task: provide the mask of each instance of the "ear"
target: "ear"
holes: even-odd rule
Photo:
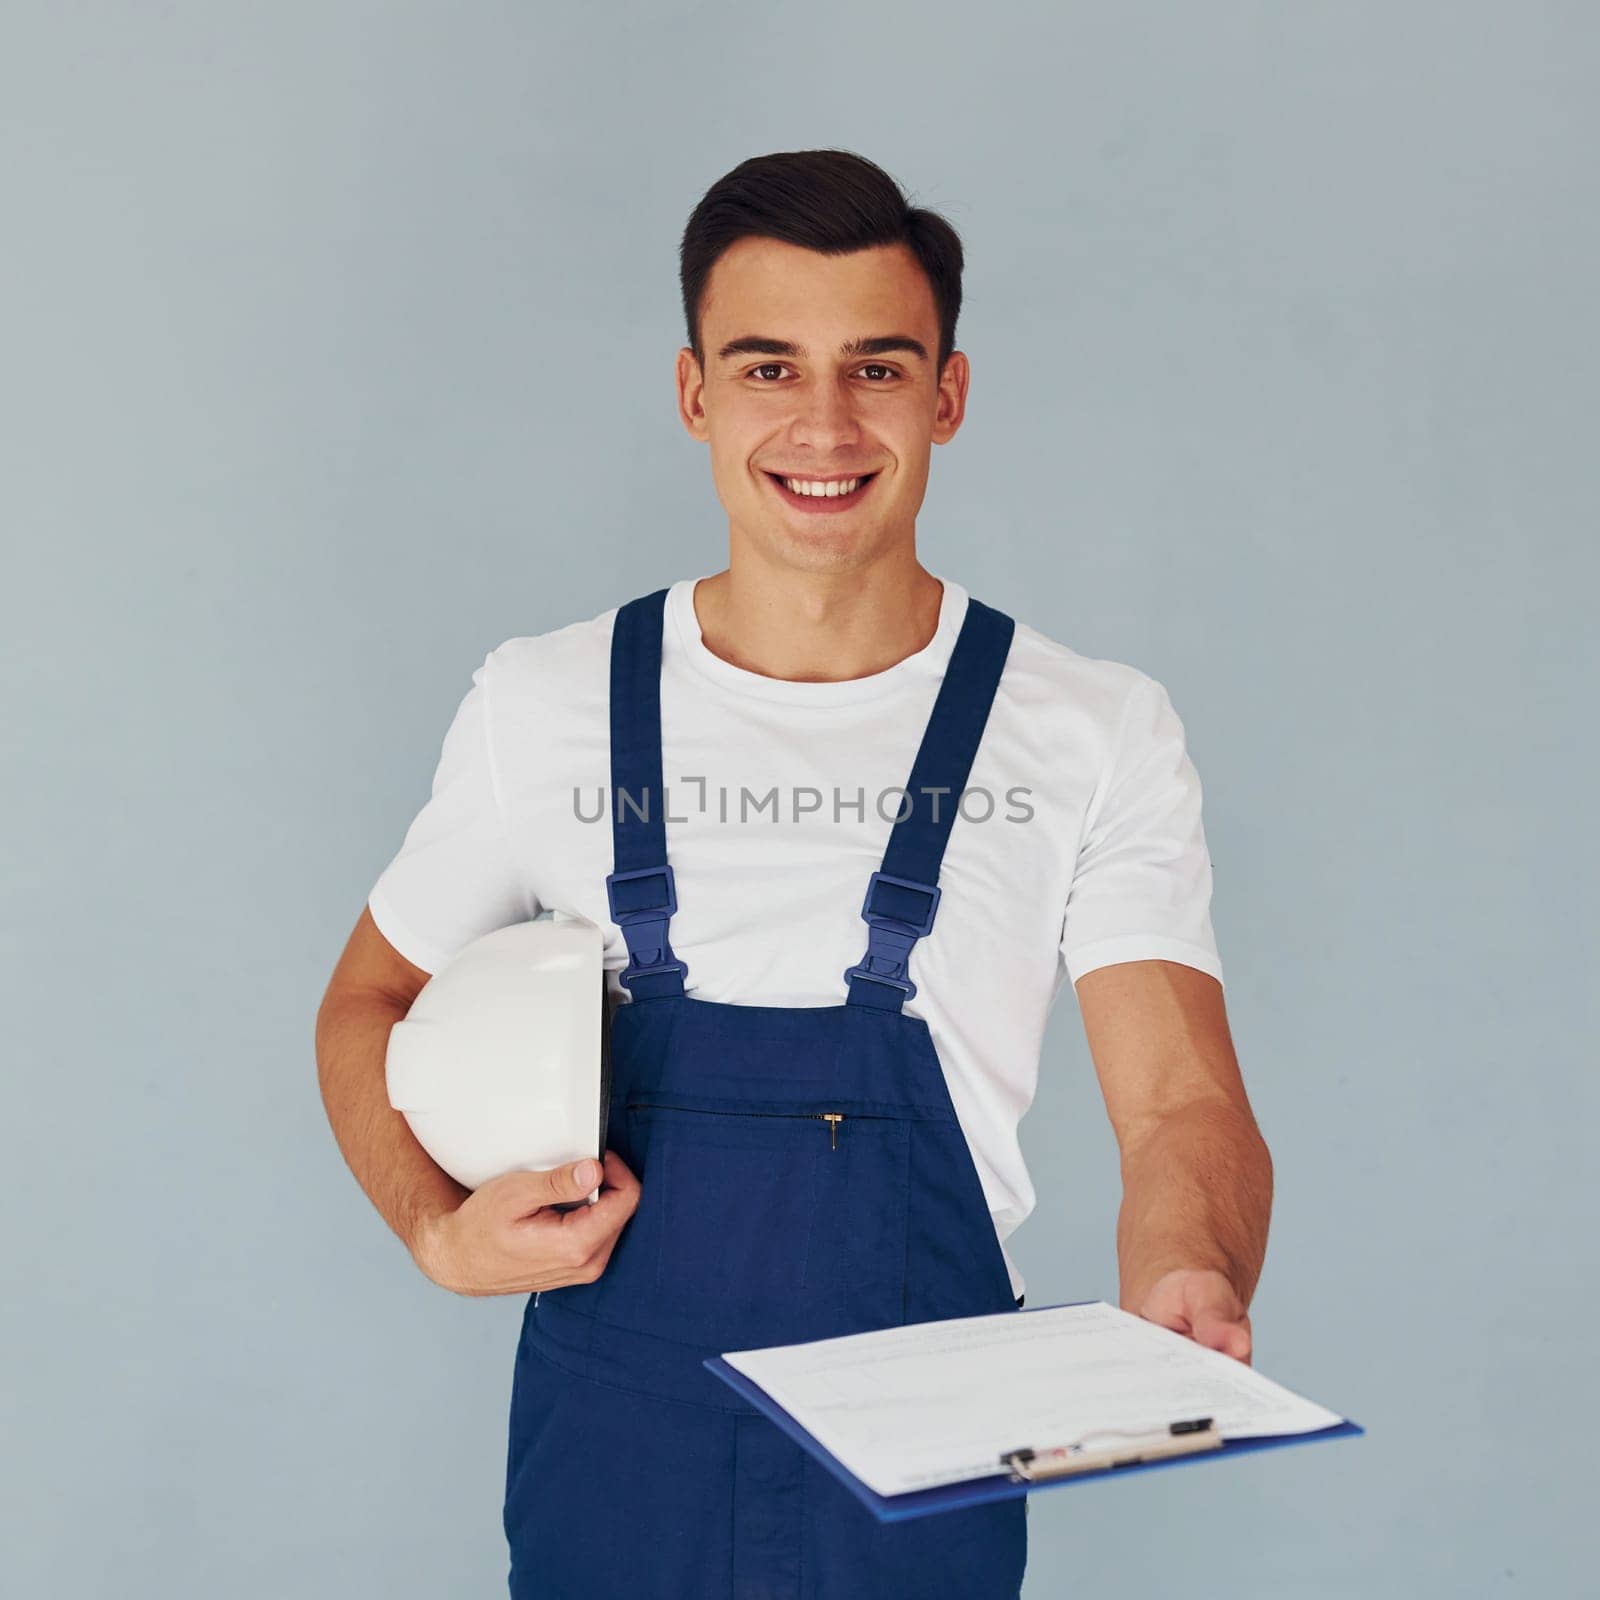
[[[952,352],[939,379],[937,402],[931,438],[934,443],[944,444],[954,437],[963,422],[970,377],[970,368],[965,354],[957,350]]]
[[[689,347],[683,347],[676,354],[675,372],[680,419],[691,436],[703,442],[709,439],[709,431],[703,403],[704,377],[700,364]]]

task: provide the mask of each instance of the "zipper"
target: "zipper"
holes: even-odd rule
[[[830,1125],[830,1149],[837,1150],[837,1127],[844,1119],[844,1114],[837,1112],[811,1113],[788,1113],[740,1110],[732,1111],[722,1110],[712,1111],[696,1108],[666,1105],[657,1103],[631,1103],[625,1108],[630,1111],[659,1109],[694,1114],[721,1116],[772,1117],[790,1120],[823,1120]]]

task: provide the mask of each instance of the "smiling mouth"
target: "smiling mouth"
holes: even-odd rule
[[[854,488],[848,493],[795,493],[784,478],[771,472],[764,472],[780,496],[791,506],[802,511],[824,513],[842,511],[860,502],[879,473],[875,471],[858,476],[854,481]],[[796,479],[792,481],[811,483],[818,480]]]

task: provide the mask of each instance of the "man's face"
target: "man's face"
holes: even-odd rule
[[[962,421],[968,377],[965,355],[954,351],[942,376],[935,371],[940,330],[931,286],[913,254],[902,245],[876,247],[845,256],[828,256],[779,241],[753,237],[739,240],[718,259],[711,273],[701,315],[704,372],[686,346],[676,359],[681,416],[692,435],[709,443],[715,490],[730,519],[731,540],[777,565],[812,571],[855,570],[899,546],[911,547],[928,476],[931,444],[951,439]],[[849,496],[796,494],[779,479],[801,479],[804,486],[856,477],[868,479]]]

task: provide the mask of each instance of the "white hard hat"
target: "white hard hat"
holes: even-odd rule
[[[422,1147],[454,1179],[471,1190],[508,1171],[549,1169],[603,1153],[609,1093],[601,929],[577,918],[534,920],[492,931],[464,947],[419,991],[406,1017],[392,1027],[387,1047],[386,1078],[390,1105],[401,1111]]]

